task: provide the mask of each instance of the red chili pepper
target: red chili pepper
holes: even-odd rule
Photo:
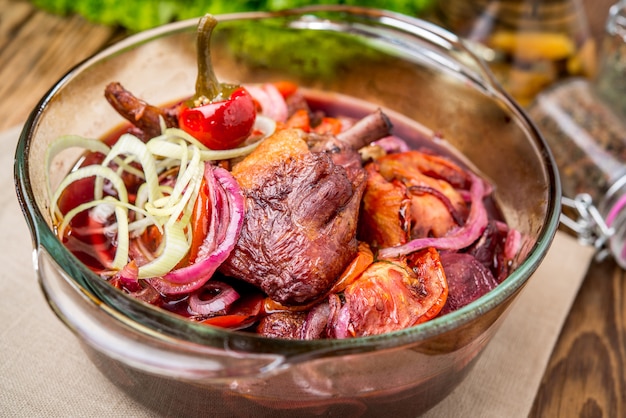
[[[190,134],[211,149],[229,149],[240,145],[251,133],[256,117],[256,110],[254,102],[250,95],[243,87],[225,83],[219,83],[213,69],[211,58],[211,38],[213,30],[217,24],[217,20],[211,15],[206,15],[199,21],[197,37],[198,72],[196,82],[196,91],[193,98],[181,106],[178,119],[180,128]]]
[[[179,114],[179,126],[185,131],[197,139],[209,148],[219,150],[235,148],[243,142],[251,133],[256,117],[256,111],[252,96],[241,86],[233,92],[227,100],[219,101],[196,107],[183,106]]]

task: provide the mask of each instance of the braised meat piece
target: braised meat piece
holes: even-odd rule
[[[364,170],[352,182],[342,166],[335,165],[328,154],[307,152],[290,156],[286,159],[266,168],[264,172],[255,171],[254,183],[243,189],[246,199],[244,224],[237,244],[228,259],[221,268],[225,274],[244,280],[259,287],[273,299],[281,303],[290,305],[307,303],[323,295],[357,251],[356,228],[359,206],[365,182]]]
[[[275,338],[302,339],[309,340],[324,338],[327,337],[327,329],[333,308],[337,313],[341,306],[341,302],[336,294],[331,294],[327,299],[307,310],[299,311],[278,311],[262,317],[257,325],[256,332],[260,335]]]
[[[302,305],[319,299],[326,293],[357,251],[356,231],[360,202],[365,186],[366,174],[360,163],[359,155],[350,143],[334,137],[311,137],[298,130],[282,130],[267,139],[253,153],[233,167],[232,173],[242,187],[246,200],[246,214],[238,243],[220,270],[225,274],[248,282],[259,287],[274,300],[286,305]],[[385,119],[386,130],[388,134],[389,126]]]
[[[302,339],[302,336],[307,314],[306,312],[286,312],[276,312],[262,318],[257,327],[257,333],[266,337],[275,338],[298,339]]]

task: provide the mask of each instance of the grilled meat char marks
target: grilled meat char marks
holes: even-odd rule
[[[271,137],[237,167],[233,167],[233,174],[242,187],[246,200],[246,216],[238,242],[229,258],[220,268],[223,273],[246,281],[262,289],[271,299],[286,305],[300,305],[314,301],[325,295],[340,274],[357,252],[356,232],[360,203],[365,185],[366,173],[360,163],[360,156],[350,145],[334,137],[306,135],[299,131],[284,131]],[[377,137],[388,135],[389,125],[385,119],[386,130]]]

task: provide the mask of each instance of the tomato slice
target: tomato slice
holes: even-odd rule
[[[360,336],[375,335],[406,328],[426,321],[438,315],[447,300],[448,286],[438,252],[433,247],[415,254],[408,264],[402,260],[394,261],[381,260],[372,263],[358,279],[346,288],[343,294],[345,302],[340,311],[333,327],[338,336]]]
[[[306,132],[310,132],[311,128],[310,123],[310,119],[308,111],[305,109],[301,109],[294,112],[285,123],[285,128],[290,128],[301,129]]]
[[[374,257],[372,251],[367,243],[363,242],[359,242],[358,251],[356,256],[344,270],[336,282],[331,290],[331,293],[340,293],[348,286],[358,279],[361,275],[374,261]]]
[[[340,120],[336,118],[330,117],[323,117],[321,121],[313,130],[315,133],[322,134],[330,134],[335,135],[339,134],[342,130],[342,124]]]
[[[421,323],[429,320],[435,317],[439,314],[446,303],[449,292],[449,288],[447,279],[440,256],[439,252],[435,249],[431,247],[412,254],[407,259],[407,263],[417,277],[422,286],[420,302],[422,306],[428,308],[418,319],[415,324]]]
[[[209,226],[212,208],[208,193],[208,189],[205,178],[203,176],[199,192],[192,214],[191,224],[192,230],[192,241],[188,256],[189,262],[194,262],[198,255],[200,249],[207,234]]]

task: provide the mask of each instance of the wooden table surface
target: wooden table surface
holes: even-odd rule
[[[598,263],[592,263],[555,347],[531,411],[531,417],[625,417],[626,411],[626,273],[611,260]],[[61,17],[37,10],[29,2],[22,0],[0,0],[0,131],[24,122],[29,112],[50,86],[75,64],[125,35],[121,30],[94,24],[76,16]],[[601,37],[608,8],[612,0],[587,0],[585,4],[592,31],[597,38]]]

